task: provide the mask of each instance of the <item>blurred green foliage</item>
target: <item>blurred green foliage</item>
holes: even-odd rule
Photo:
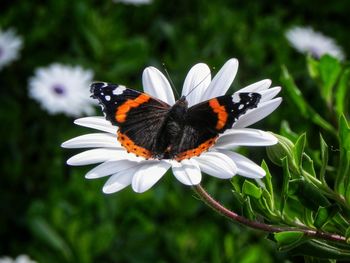
[[[139,195],[128,189],[108,197],[101,192],[103,181],[86,181],[84,175],[88,168],[73,168],[65,166],[65,160],[74,153],[59,148],[63,141],[86,132],[86,130],[73,125],[73,120],[61,115],[51,116],[41,110],[38,104],[28,98],[27,89],[28,79],[37,67],[57,62],[83,66],[94,71],[96,80],[115,82],[141,89],[141,73],[145,66],[152,65],[160,68],[165,64],[176,87],[180,91],[185,75],[192,65],[201,61],[210,65],[214,72],[230,57],[238,57],[241,66],[232,89],[240,87],[264,78],[272,78],[274,85],[283,84],[285,102],[277,111],[258,125],[276,132],[280,127],[282,120],[287,120],[293,132],[285,124],[280,132],[295,144],[299,133],[307,131],[308,145],[314,149],[319,146],[319,131],[323,132],[326,143],[338,150],[336,126],[340,115],[347,106],[345,97],[348,87],[349,70],[329,74],[329,69],[317,68],[311,57],[308,64],[313,80],[307,74],[304,57],[290,48],[284,37],[285,30],[292,25],[310,25],[337,39],[349,55],[348,12],[350,3],[346,0],[323,4],[316,1],[289,1],[249,2],[223,0],[217,1],[156,1],[152,4],[139,6],[116,4],[110,0],[98,1],[12,1],[6,0],[0,2],[0,24],[2,28],[14,27],[25,40],[20,59],[0,71],[0,134],[2,150],[1,163],[0,204],[0,254],[13,256],[25,253],[40,262],[277,262],[297,261],[301,259],[277,250],[277,246],[262,233],[231,223],[215,214],[194,198],[189,188],[180,184],[169,174],[157,185],[145,194]],[[203,183],[216,198],[232,208],[239,207],[239,191],[232,195],[229,182],[205,179]],[[252,181],[242,181],[244,195],[250,194],[253,198],[262,197],[272,206],[275,202],[268,192],[255,187]],[[269,187],[286,188],[280,168],[269,163],[272,177]],[[322,151],[311,155],[324,173],[332,167],[321,165],[321,158],[328,158],[332,164],[337,158]],[[348,199],[347,177],[333,183],[337,190]],[[248,152],[252,159],[258,161],[266,155],[261,148]],[[304,99],[296,98],[294,84],[298,83]],[[319,92],[316,82],[326,84],[327,89]],[[248,216],[255,217],[248,207],[245,212]],[[346,152],[341,149],[342,160],[346,160]],[[349,132],[342,121],[344,134]],[[342,140],[347,140],[347,135],[341,135]],[[334,100],[336,107],[329,109]],[[285,172],[287,163],[288,159],[284,159]],[[325,225],[320,218],[317,224]],[[349,169],[345,162],[342,169]],[[287,195],[280,200],[288,200]],[[332,91],[335,84],[337,92]]]

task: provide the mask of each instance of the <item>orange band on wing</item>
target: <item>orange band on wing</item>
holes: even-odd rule
[[[136,145],[129,137],[124,134],[123,134],[118,130],[117,134],[118,136],[118,140],[125,149],[129,152],[133,153],[137,156],[141,156],[147,159],[152,157],[152,153],[148,150],[142,147]]]
[[[225,125],[227,121],[228,115],[228,114],[224,106],[221,106],[216,98],[209,100],[209,105],[217,115],[218,119],[217,121],[216,128],[217,130],[221,130]]]
[[[193,149],[188,150],[177,155],[174,159],[178,161],[191,158],[195,156],[198,156],[203,152],[207,150],[213,145],[215,144],[216,139],[218,136],[215,137],[210,139],[204,142],[197,147]]]
[[[150,99],[150,96],[149,96],[145,94],[142,94],[140,95],[134,99],[129,99],[120,106],[118,107],[116,112],[115,114],[115,118],[118,122],[122,123],[125,122],[127,114],[132,108],[135,108],[142,104],[146,102]]]

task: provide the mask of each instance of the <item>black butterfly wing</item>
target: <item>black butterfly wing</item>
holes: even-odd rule
[[[112,124],[119,126],[118,135],[118,140],[126,149],[128,151],[140,156],[147,158],[153,157],[157,141],[158,133],[161,129],[170,107],[167,103],[154,98],[147,94],[118,85],[100,82],[91,84],[91,89],[92,97],[98,99],[107,120],[111,121]]]
[[[180,160],[197,156],[212,146],[215,142],[219,134],[232,127],[239,117],[246,113],[250,109],[256,108],[261,98],[260,93],[241,93],[233,95],[226,95],[214,98],[204,102],[200,103],[189,108],[186,119],[186,123],[183,136],[177,148],[176,160]]]

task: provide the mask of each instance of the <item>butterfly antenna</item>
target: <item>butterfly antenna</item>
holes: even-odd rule
[[[178,98],[180,97],[180,96],[176,88],[175,87],[175,86],[166,68],[166,67],[165,63],[162,63],[163,68],[169,81],[172,88]]]
[[[211,75],[211,72],[209,72],[199,83],[188,92],[189,93],[185,95],[186,97],[190,95],[200,84],[202,84],[205,79]]]

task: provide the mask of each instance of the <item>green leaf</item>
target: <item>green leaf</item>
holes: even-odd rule
[[[296,85],[293,78],[292,77],[285,66],[282,66],[282,70],[281,81],[283,84],[283,86],[289,97],[297,107],[303,117],[308,117],[308,106],[302,95],[302,94]]]
[[[338,205],[331,205],[327,207],[319,207],[319,208],[315,216],[314,224],[313,224],[316,228],[320,229],[331,220],[336,213],[340,210]]]
[[[317,229],[321,229],[327,222],[329,217],[329,214],[326,208],[320,206],[315,216],[314,225]]]
[[[251,182],[247,180],[245,180],[243,184],[243,189],[242,189],[244,194],[254,197],[255,199],[259,199],[261,197],[262,193],[262,189]]]
[[[340,115],[350,113],[345,111],[347,104],[348,101],[347,96],[349,89],[350,70],[348,67],[343,73],[340,78],[339,82],[335,95],[336,112],[340,117]]]
[[[322,86],[321,93],[322,96],[326,101],[329,106],[332,102],[332,97],[333,89],[338,79],[342,69],[340,64],[338,60],[335,58],[328,55],[325,55],[321,57],[318,67],[319,69],[320,78],[322,82]]]
[[[342,158],[340,159],[345,159],[343,167],[345,167],[344,168],[340,170],[344,170],[345,178],[345,198],[348,204],[349,202],[350,204],[350,180],[349,176],[350,168],[350,152],[349,150],[344,153],[345,156]]]
[[[310,55],[308,55],[307,58],[307,66],[309,74],[313,79],[318,79],[319,77],[319,61],[315,59]]]
[[[288,122],[284,120],[283,122],[282,120],[280,132],[282,136],[286,137],[294,143],[297,141],[298,137],[298,135],[294,132],[291,129]]]
[[[306,142],[306,133],[303,133],[297,140],[295,144],[293,149],[294,159],[298,168],[301,166],[302,162],[303,154]]]
[[[348,150],[350,150],[350,128],[348,124],[347,120],[344,115],[341,115],[339,123],[339,135],[340,145],[343,149]]]
[[[272,181],[272,177],[267,165],[265,161],[263,159],[261,166],[265,171],[266,173],[266,175],[264,179],[266,189],[267,190],[263,191],[263,195],[269,207],[269,210],[275,210],[274,191]],[[265,193],[266,192],[268,193]]]
[[[346,230],[345,234],[346,240],[347,243],[350,244],[350,225]]]
[[[322,194],[321,190],[312,184],[308,182],[303,179],[296,179],[298,180],[293,180],[289,182],[290,187],[289,194],[297,198],[303,206],[313,211],[317,211],[318,210],[320,206],[325,207],[330,205],[330,203],[326,197]]]
[[[313,211],[306,208],[304,208],[303,215],[303,222],[306,226],[311,227],[313,226],[314,220],[313,215],[314,215]]]
[[[316,178],[316,173],[314,167],[313,160],[305,153],[303,153],[302,156],[302,173],[305,174],[305,172],[306,172],[312,176]]]
[[[48,245],[60,252],[68,261],[72,260],[72,253],[70,249],[61,236],[48,224],[46,220],[40,217],[35,217],[30,220],[30,226],[33,233],[40,239]]]
[[[230,180],[233,187],[233,190],[240,193],[241,191],[242,193],[241,187],[241,183],[240,179],[242,178],[235,176]]]
[[[231,204],[232,208],[233,211],[240,215],[243,215],[243,206],[244,200],[240,193],[233,191],[232,190],[232,195],[233,199]]]
[[[340,151],[340,163],[338,167],[338,171],[335,186],[336,191],[341,195],[345,196],[348,189],[347,190],[347,186],[349,183],[349,178],[348,178],[350,167],[350,151],[346,151],[344,149]]]
[[[287,93],[289,99],[290,98],[295,105],[295,107],[299,110],[301,114],[304,118],[311,119],[315,124],[332,133],[333,134],[335,134],[335,131],[332,125],[330,124],[317,113],[305,100],[297,86],[296,86],[292,77],[285,66],[283,66],[282,69],[281,82],[283,83],[284,89]]]
[[[349,227],[349,223],[347,219],[345,218],[344,217],[341,213],[337,212],[332,219],[332,220],[334,223],[334,225],[338,230],[339,231],[343,233],[346,232],[347,228]]]
[[[321,167],[319,177],[321,181],[324,185],[327,185],[325,178],[326,169],[328,164],[328,146],[324,140],[321,134],[320,133],[320,137],[321,153]]]
[[[252,208],[249,196],[248,195],[244,201],[243,208],[243,215],[247,218],[251,220],[255,220],[256,217],[254,212]]]
[[[261,166],[264,170],[265,170],[266,174],[264,178],[264,182],[265,182],[266,189],[271,195],[272,196],[273,196],[273,192],[272,177],[267,165],[265,161],[266,160],[263,160]]]
[[[259,201],[260,206],[264,211],[262,212],[266,213],[264,214],[270,217],[275,217],[277,216],[275,212],[274,201],[270,193],[265,189],[263,189],[262,197]]]
[[[320,116],[314,109],[311,108],[309,109],[310,113],[310,117],[313,122],[317,125],[323,128],[323,129],[328,131],[335,135],[336,133],[336,132],[333,126]]]
[[[291,176],[289,172],[288,163],[288,157],[284,157],[282,160],[283,168],[283,182],[281,195],[280,212],[282,215],[288,196],[289,182],[291,178]]]
[[[335,186],[336,191],[340,194],[346,196],[347,199],[350,198],[350,194],[345,193],[350,190],[349,187],[350,182],[349,178],[350,162],[350,129],[346,119],[344,115],[341,115],[339,122],[339,130],[340,152],[340,163],[338,167],[338,171]]]
[[[275,233],[274,236],[274,237],[277,242],[279,249],[279,250],[284,251],[288,250],[300,245],[301,243],[305,242],[304,235],[304,233],[299,231],[286,231],[284,232]]]
[[[345,245],[339,244],[336,245],[332,243],[332,244],[325,241],[314,240],[310,240],[306,242],[305,241],[302,245],[292,248],[294,249],[289,250],[289,253],[295,255],[301,255],[305,256],[305,255],[326,259],[340,259],[349,260],[350,256],[350,247]]]

